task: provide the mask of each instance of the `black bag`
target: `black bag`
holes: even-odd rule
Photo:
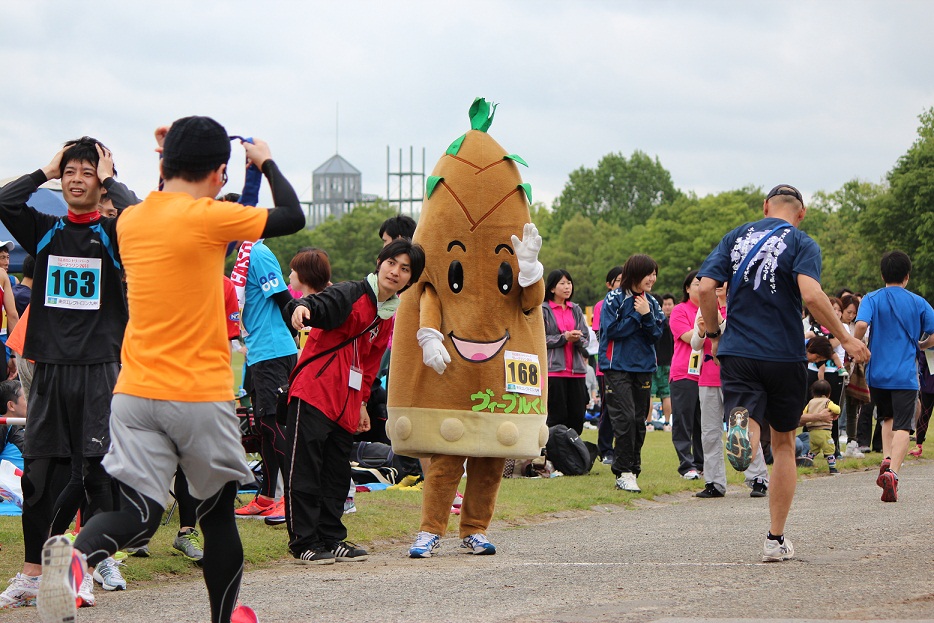
[[[569,476],[586,474],[590,472],[596,457],[596,445],[592,451],[573,429],[569,429],[564,425],[560,424],[550,427],[548,440],[545,452],[547,459],[554,465],[555,469]]]
[[[395,454],[390,446],[384,443],[360,441],[353,444],[350,458],[352,469],[352,474],[354,481],[359,483],[382,482],[389,484],[394,484],[400,481],[407,475],[421,475],[420,465],[417,459]]]

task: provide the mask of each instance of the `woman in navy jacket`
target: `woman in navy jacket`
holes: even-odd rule
[[[664,315],[659,304],[649,293],[657,278],[658,265],[649,255],[637,254],[630,257],[624,265],[621,286],[607,294],[602,308],[599,353],[599,365],[605,376],[607,392],[607,412],[612,423],[615,440],[614,459],[611,469],[616,477],[616,489],[640,493],[636,479],[641,471],[641,450],[645,436],[645,415],[649,410],[652,374],[657,367],[655,345],[663,329]]]

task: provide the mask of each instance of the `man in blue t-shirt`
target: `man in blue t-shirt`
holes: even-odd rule
[[[277,258],[260,240],[252,246],[244,293],[244,305],[241,320],[246,351],[246,360],[252,380],[251,396],[256,420],[262,431],[262,455],[263,486],[253,501],[236,511],[237,516],[284,516],[284,501],[275,498],[279,475],[285,472],[286,441],[284,427],[276,422],[277,389],[288,384],[289,376],[297,361],[297,345],[280,311],[292,299]]]
[[[898,250],[885,253],[881,261],[881,272],[886,287],[867,294],[861,302],[856,319],[855,337],[861,339],[870,327],[869,344],[876,355],[865,370],[872,403],[877,407],[877,419],[881,421],[884,457],[876,483],[883,489],[881,501],[897,502],[898,472],[907,453],[919,388],[917,362],[918,351],[934,346],[934,310],[927,301],[906,289],[912,266],[908,255]],[[923,334],[929,334],[926,340],[919,342]]]
[[[760,430],[767,423],[770,427],[774,463],[770,486],[770,529],[764,545],[763,562],[774,562],[791,559],[795,553],[791,542],[784,538],[784,527],[796,487],[795,434],[807,395],[806,355],[801,320],[802,297],[816,318],[840,338],[843,346],[858,362],[869,358],[869,350],[845,330],[820,286],[821,256],[819,245],[797,228],[807,212],[800,191],[789,185],[778,185],[769,192],[763,206],[764,219],[743,225],[728,233],[706,259],[697,275],[701,282],[700,305],[707,331],[705,335],[713,341],[712,354],[719,357],[724,409],[730,416],[726,453],[735,470],[746,471],[759,444]],[[721,339],[715,288],[728,283],[728,320]]]

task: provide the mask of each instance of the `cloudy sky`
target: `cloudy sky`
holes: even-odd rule
[[[337,151],[363,172],[363,191],[386,196],[387,145],[396,170],[399,149],[426,150],[428,172],[452,140],[468,129],[467,109],[476,95],[500,103],[490,134],[531,165],[523,175],[533,188],[533,198],[550,204],[576,167],[592,167],[608,152],[641,150],[659,158],[679,188],[705,194],[750,185],[768,188],[778,182],[797,184],[803,191],[834,190],[853,177],[879,182],[914,139],[920,113],[934,104],[934,8],[927,2],[738,2],[506,1],[495,2],[285,1],[5,2],[0,7],[0,179],[43,167],[66,139],[90,133],[113,148],[121,179],[142,196],[154,186],[157,174],[152,131],[156,126],[193,113],[214,116],[232,133],[262,137],[304,201],[311,199],[311,171]],[[237,190],[242,179],[232,175],[231,190]]]

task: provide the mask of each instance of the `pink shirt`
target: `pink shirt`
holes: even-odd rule
[[[696,314],[699,308],[690,300],[675,306],[671,312],[670,321],[670,326],[674,342],[674,350],[670,370],[670,382],[687,379],[699,381],[699,375],[688,375],[688,366],[691,350],[690,344],[683,341],[680,336],[685,333],[694,330]]]
[[[549,305],[554,315],[559,332],[571,331],[577,329],[573,311],[569,305],[563,306],[554,301],[549,301]],[[572,372],[573,368],[573,356],[574,346],[570,341],[565,344],[565,352],[566,370],[559,372],[549,372],[548,375],[555,378],[584,378],[586,374],[575,374]]]
[[[600,323],[601,321],[601,310],[605,300],[602,299],[596,303],[593,308],[593,314],[592,328],[595,332],[599,332],[601,327]],[[599,367],[599,363],[595,363],[595,371],[597,376],[603,376],[603,374]],[[597,361],[599,357],[594,360]]]

